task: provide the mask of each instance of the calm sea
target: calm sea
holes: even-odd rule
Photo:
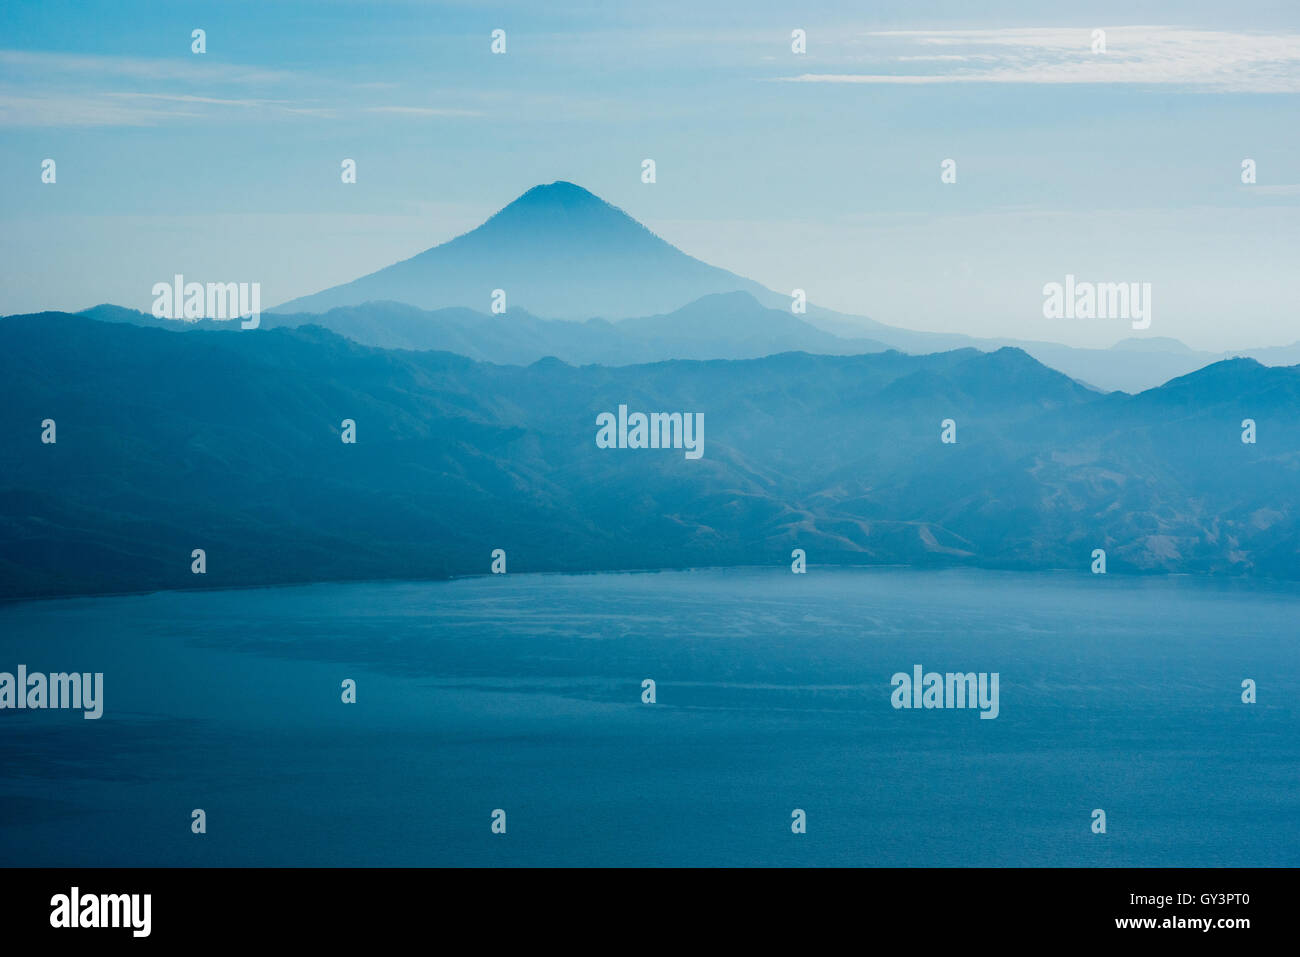
[[[9,865],[1300,865],[1300,589],[1199,580],[811,567],[807,575],[760,569],[568,576],[515,574],[450,582],[329,585],[34,602],[0,607],[0,670],[104,672],[104,717],[91,722],[70,711],[0,711],[0,862]],[[894,710],[889,678],[920,663],[926,671],[998,672],[1000,716],[982,721],[977,710]],[[192,809],[206,811],[207,834],[191,833]],[[1241,703],[1244,678],[1256,680],[1258,703]],[[807,834],[791,833],[792,810],[806,811]],[[355,679],[357,703],[342,704],[340,684]],[[641,703],[645,678],[656,681],[657,704]],[[1107,834],[1090,831],[1095,808],[1105,809]],[[506,834],[491,833],[493,810],[506,811]]]

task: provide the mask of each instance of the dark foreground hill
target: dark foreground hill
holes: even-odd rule
[[[743,361],[675,361],[624,367],[574,367],[550,358],[528,366],[495,366],[446,353],[387,351],[360,345],[317,327],[184,334],[59,314],[0,319],[0,591],[5,597],[326,580],[486,573],[493,548],[506,549],[510,572],[789,563],[791,548],[804,548],[811,562],[950,564],[1087,570],[1092,548],[1106,548],[1111,572],[1156,571],[1299,577],[1300,368],[1267,368],[1247,359],[1223,362],[1136,396],[1093,393],[1017,350],[827,356],[790,353]],[[703,457],[692,461],[679,449],[604,449],[597,447],[597,415],[628,411],[704,413]],[[189,572],[194,548],[207,550],[207,575]],[[956,420],[957,444],[940,443],[941,420]],[[1256,420],[1258,444],[1240,442],[1244,418]],[[340,441],[342,420],[356,420],[356,444]],[[57,443],[40,442],[45,419],[56,420]]]

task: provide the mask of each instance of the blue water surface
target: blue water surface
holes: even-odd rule
[[[580,575],[510,575],[430,583],[364,583],[42,601],[0,607],[0,671],[103,671],[106,712],[95,722],[69,711],[0,710],[0,863],[7,865],[662,865],[1247,866],[1300,864],[1300,728],[1297,724],[1300,589],[1200,579],[812,567],[805,576],[779,568]],[[919,663],[927,671],[998,672],[1000,716],[982,721],[977,710],[894,710],[890,677]],[[190,832],[193,808],[207,812],[207,834]],[[1241,703],[1244,678],[1258,682],[1258,703]],[[357,681],[357,704],[341,703],[343,679]],[[793,809],[807,812],[807,834],[791,833]],[[657,682],[657,704],[641,703],[644,678]],[[1107,834],[1091,832],[1093,809],[1106,810]],[[491,813],[506,811],[507,833],[492,834]]]

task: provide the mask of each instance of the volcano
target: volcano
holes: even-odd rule
[[[753,281],[695,259],[659,237],[623,211],[573,183],[561,181],[532,188],[470,232],[366,276],[281,305],[275,312],[316,313],[372,301],[395,301],[430,310],[461,306],[489,313],[494,289],[505,290],[507,311],[516,306],[536,316],[561,319],[620,318],[666,313],[709,294],[744,291],[770,306],[790,302]]]

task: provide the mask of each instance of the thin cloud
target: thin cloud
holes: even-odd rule
[[[916,61],[929,62],[952,62],[995,61],[996,57],[988,55],[934,54],[932,55],[904,55],[894,58],[899,62],[912,62]]]
[[[485,115],[481,112],[472,110],[448,108],[439,108],[389,105],[391,106],[378,106],[366,108],[365,112],[423,116],[462,117],[480,116]]]
[[[885,31],[864,34],[875,49],[867,56],[882,68],[868,73],[809,73],[779,78],[784,82],[850,84],[942,84],[946,83],[1175,85],[1194,92],[1281,93],[1300,92],[1300,34],[1256,34],[1157,26],[1105,27],[1106,53],[1092,53],[1093,28],[1017,28],[1002,30]],[[954,69],[917,73],[895,66],[927,58],[938,67],[950,61]],[[944,47],[943,54],[921,52]]]
[[[27,96],[0,91],[0,127],[139,127],[156,125],[167,120],[202,117],[203,112],[170,108],[162,109],[100,96],[58,95]]]
[[[223,62],[196,55],[165,59],[2,49],[0,53],[0,67],[46,80],[90,75],[128,77],[139,80],[178,80],[258,84],[279,83],[296,77],[290,72]]]
[[[167,59],[0,49],[0,127],[142,127],[209,116],[219,109],[292,112],[291,101],[243,96],[251,85],[260,91],[304,80],[288,72],[228,63],[189,54]],[[142,90],[114,91],[112,86],[140,86]],[[296,109],[315,104],[296,104]]]
[[[362,84],[360,102],[349,96],[349,86],[302,74],[224,63],[197,56],[160,59],[11,50],[0,50],[0,127],[145,127],[224,115],[235,109],[251,117],[287,117],[322,120],[368,113],[431,117],[483,116],[475,110],[440,107],[387,105],[367,106],[365,100],[375,97],[375,91],[396,85],[383,83]],[[245,95],[255,88],[257,93],[275,91],[275,97]],[[135,90],[112,90],[124,84],[141,87]],[[321,98],[325,90],[336,92],[327,101]]]
[[[1241,188],[1251,194],[1257,194],[1265,196],[1300,196],[1300,184],[1273,184],[1257,185],[1254,184],[1247,186]]]
[[[138,92],[115,92],[104,94],[110,97],[130,99],[143,99],[173,102],[229,106],[251,108],[283,105],[285,101],[280,101],[257,99],[233,99],[182,94],[169,94]]]

